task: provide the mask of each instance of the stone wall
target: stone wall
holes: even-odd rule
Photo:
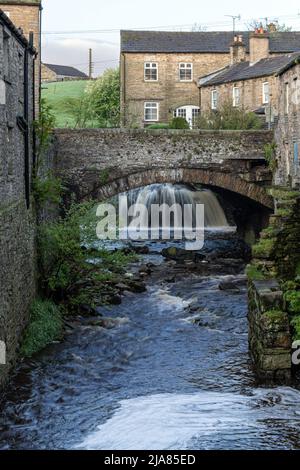
[[[28,321],[30,304],[36,293],[35,248],[35,220],[33,207],[30,203],[30,191],[33,161],[32,141],[33,97],[33,72],[34,64],[32,52],[29,48],[25,38],[14,28],[10,22],[0,15],[0,88],[4,90],[0,100],[0,258],[0,290],[1,294],[0,305],[0,341],[5,342],[7,352],[6,365],[0,365],[0,386],[7,380],[9,371],[15,362],[22,333]],[[25,113],[24,67],[26,50],[28,50],[29,71],[28,76],[28,118]],[[28,154],[26,159],[25,149],[28,145]],[[26,143],[27,131],[29,139]]]
[[[55,72],[54,72],[44,64],[42,64],[41,67],[41,79],[42,83],[45,82],[53,82],[57,81],[57,76]]]
[[[249,320],[249,347],[256,369],[258,376],[265,381],[281,381],[285,382],[291,378],[291,338],[288,314],[284,310],[284,304],[283,293],[277,281],[271,278],[270,280],[250,281],[248,290],[249,298],[248,318]]]
[[[78,201],[91,197],[98,200],[132,189],[154,183],[170,182],[200,183],[226,189],[242,194],[267,207],[273,207],[273,202],[264,189],[264,184],[269,183],[271,176],[264,159],[264,146],[272,140],[272,134],[264,131],[253,132],[249,131],[229,131],[217,132],[209,131],[125,130],[102,129],[70,130],[55,130],[54,145],[52,149],[55,155],[57,173],[62,177],[70,193],[75,192]]]
[[[300,65],[296,64],[279,77],[279,119],[275,135],[277,146],[277,158],[278,166],[275,178],[276,185],[290,185],[295,188],[300,188],[300,97],[299,93],[300,79]]]

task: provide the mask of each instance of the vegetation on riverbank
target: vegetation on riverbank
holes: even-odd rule
[[[25,333],[20,352],[21,356],[26,357],[30,357],[47,346],[49,344],[56,340],[61,340],[63,333],[63,322],[61,310],[56,304],[48,300],[37,299],[32,303],[30,314],[30,321]]]

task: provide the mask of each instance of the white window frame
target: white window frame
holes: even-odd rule
[[[216,110],[218,105],[218,91],[215,89],[211,91],[211,108],[212,110]]]
[[[144,121],[147,122],[158,122],[159,120],[159,104],[158,102],[150,101],[146,101],[148,102],[144,102]],[[156,119],[147,119],[146,116],[146,109],[156,109],[157,111],[157,115]],[[155,107],[153,106],[148,106],[151,105],[155,105]]]
[[[147,61],[149,62],[144,62],[144,81],[147,82],[157,82],[158,80],[158,63],[156,62]],[[156,71],[156,79],[148,79],[146,76],[146,70],[148,69],[150,70],[155,69]],[[150,66],[151,67],[147,67],[148,63]]]
[[[268,80],[267,82],[262,83],[262,101],[264,105],[266,105],[270,103],[270,88]],[[267,92],[266,90],[267,88]]]
[[[182,62],[180,63],[179,64],[179,81],[182,82],[187,82],[189,83],[193,81],[193,63],[189,62]],[[181,76],[181,70],[184,70],[185,72],[188,70],[192,71],[191,72],[191,78],[189,79],[182,79]],[[188,67],[189,66],[191,67]]]
[[[233,89],[233,107],[239,107],[240,105],[240,88],[238,86],[234,86]],[[236,93],[237,90],[237,95]]]

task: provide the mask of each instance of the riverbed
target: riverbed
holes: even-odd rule
[[[18,369],[1,407],[0,428],[0,449],[178,449],[182,450],[223,449],[300,449],[300,393],[297,388],[287,387],[264,388],[257,384],[248,353],[247,320],[247,294],[243,266],[238,268],[227,263],[222,272],[205,272],[163,258],[158,249],[145,256],[131,270],[138,270],[141,264],[151,263],[151,274],[146,278],[147,291],[141,294],[125,293],[121,305],[100,307],[102,316],[117,319],[117,326],[110,329],[92,326],[79,322],[69,328],[64,342],[52,345],[31,360],[23,363]],[[223,290],[219,286],[234,282],[236,287]]]

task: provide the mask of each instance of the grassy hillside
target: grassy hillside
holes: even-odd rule
[[[57,127],[74,127],[75,123],[75,120],[66,103],[67,99],[79,98],[83,95],[86,88],[89,82],[84,80],[82,81],[71,81],[52,83],[46,83],[42,84],[42,96],[52,108],[54,112],[56,119],[56,123]]]

